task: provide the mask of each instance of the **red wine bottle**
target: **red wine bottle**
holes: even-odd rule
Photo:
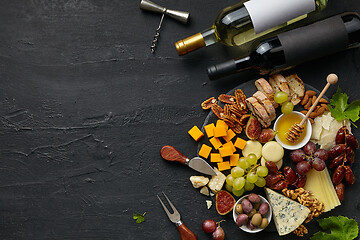
[[[283,33],[277,35],[261,42],[249,56],[235,59],[211,66],[207,68],[207,74],[211,80],[215,80],[225,76],[246,70],[257,70],[261,75],[269,74],[283,70],[288,69],[306,61],[322,57],[347,49],[358,46],[360,42],[360,16],[356,13],[346,13],[334,16],[307,26],[296,29]]]

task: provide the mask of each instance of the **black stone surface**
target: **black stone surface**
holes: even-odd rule
[[[187,226],[201,239],[212,239],[200,229],[202,221],[210,217],[216,220],[227,219],[221,225],[226,233],[226,239],[280,239],[276,232],[270,230],[254,235],[245,233],[237,228],[230,217],[220,217],[214,207],[207,209],[204,196],[192,187],[188,179],[197,173],[187,167],[163,161],[159,154],[160,148],[166,144],[173,145],[190,157],[196,154],[197,143],[188,136],[187,131],[194,125],[201,126],[207,114],[199,106],[203,100],[229,91],[242,82],[253,79],[257,76],[243,73],[215,82],[209,82],[205,72],[207,66],[234,57],[233,49],[218,45],[180,57],[173,46],[173,42],[210,27],[219,10],[237,1],[196,0],[171,1],[159,0],[158,4],[174,9],[189,11],[191,15],[189,24],[185,25],[165,17],[156,53],[152,55],[149,48],[161,15],[140,11],[139,6],[140,1],[78,0],[3,0],[0,9],[0,221],[0,239],[180,239],[175,226],[169,221],[155,195],[164,191],[176,206]],[[360,60],[359,49],[354,49],[300,65],[293,70],[307,83],[319,89],[323,87],[325,78],[331,71],[339,75],[341,88],[350,96],[350,100],[360,99],[358,87],[360,72]],[[359,220],[360,204],[358,196],[359,186],[358,182],[346,189],[345,199],[341,207],[321,216],[342,215]],[[328,8],[318,15],[313,16],[313,20],[348,11],[360,12],[360,5],[358,0],[330,0]],[[134,212],[146,213],[146,221],[137,225],[132,218]],[[315,221],[309,225],[309,236],[320,229]],[[359,164],[357,160],[353,167],[356,177],[360,176]],[[291,234],[281,239],[298,239]],[[356,136],[360,137],[359,129],[352,128]],[[337,88],[331,88],[326,95],[330,96]]]

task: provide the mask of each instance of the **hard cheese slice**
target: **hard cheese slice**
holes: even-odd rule
[[[276,228],[280,236],[282,236],[292,232],[302,224],[308,216],[311,211],[305,206],[288,198],[283,195],[276,192],[268,188],[264,188],[269,202],[272,208],[273,216]]]

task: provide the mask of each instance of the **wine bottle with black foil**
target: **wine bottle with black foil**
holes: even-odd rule
[[[256,49],[248,56],[235,59],[211,66],[207,68],[207,74],[212,81],[228,75],[250,69],[256,70],[263,74],[269,74],[290,68],[306,61],[326,56],[340,51],[359,46],[360,40],[360,18],[358,13],[352,13],[348,12],[325,19],[309,25],[283,33],[277,35],[264,41],[257,45]]]
[[[302,25],[294,26],[294,23],[300,21],[306,24],[305,18],[307,18],[308,14],[320,11],[326,7],[328,0],[251,0],[241,2],[232,6],[223,9],[217,17],[212,27],[202,32],[176,42],[175,46],[179,55],[184,55],[190,52],[205,46],[209,46],[217,42],[230,46],[238,46],[241,52],[247,55],[254,41],[260,41],[281,32],[283,32]]]

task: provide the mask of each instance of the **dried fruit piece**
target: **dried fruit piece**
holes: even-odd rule
[[[345,170],[344,166],[340,165],[341,166],[338,166],[335,170],[333,174],[333,179],[332,179],[334,184],[336,185],[342,182],[343,179],[345,175]]]
[[[284,189],[288,187],[288,185],[287,181],[283,180],[280,181],[275,184],[271,186],[270,185],[270,189],[275,190],[280,190]]]
[[[261,127],[261,123],[252,115],[251,115],[247,123],[245,131],[247,137],[252,140],[255,140],[260,136],[262,128]]]
[[[222,94],[218,97],[219,101],[220,101],[227,104],[235,104],[235,97],[231,95],[226,94]]]
[[[350,163],[348,164],[352,164],[353,163],[355,159],[355,155],[354,151],[351,147],[347,147],[346,150],[346,157],[345,162]]]
[[[355,177],[350,167],[348,166],[344,166],[345,170],[345,181],[349,184],[351,185],[354,184],[355,180]]]
[[[335,190],[340,202],[342,202],[344,198],[344,191],[345,187],[343,183],[338,183],[340,184],[335,185]]]
[[[212,112],[220,119],[222,119],[224,115],[224,110],[217,104],[213,104],[211,107]]]
[[[331,169],[336,167],[343,163],[343,161],[345,157],[345,153],[344,153],[340,155],[335,158],[330,162],[329,167]]]
[[[346,126],[344,126],[340,128],[337,133],[335,139],[335,144],[344,144],[345,142],[345,132]]]
[[[266,182],[266,186],[270,187],[271,186],[275,184],[281,180],[281,176],[275,173],[272,173],[270,174],[265,178]]]
[[[202,103],[201,104],[202,109],[206,110],[210,109],[212,105],[217,104],[217,100],[213,97],[210,98],[206,100]]]
[[[265,161],[265,166],[268,168],[269,172],[273,173],[277,173],[278,172],[278,168],[275,162],[269,161]]]
[[[352,134],[348,134],[345,138],[345,141],[347,145],[348,146],[355,150],[355,149],[359,149],[359,144],[357,140]]]
[[[225,215],[230,212],[233,208],[236,202],[233,196],[228,192],[224,190],[220,190],[216,195],[216,208],[217,212],[221,215]]]
[[[328,152],[329,158],[334,158],[340,155],[345,152],[346,148],[346,145],[344,144],[338,144],[331,148]]]

